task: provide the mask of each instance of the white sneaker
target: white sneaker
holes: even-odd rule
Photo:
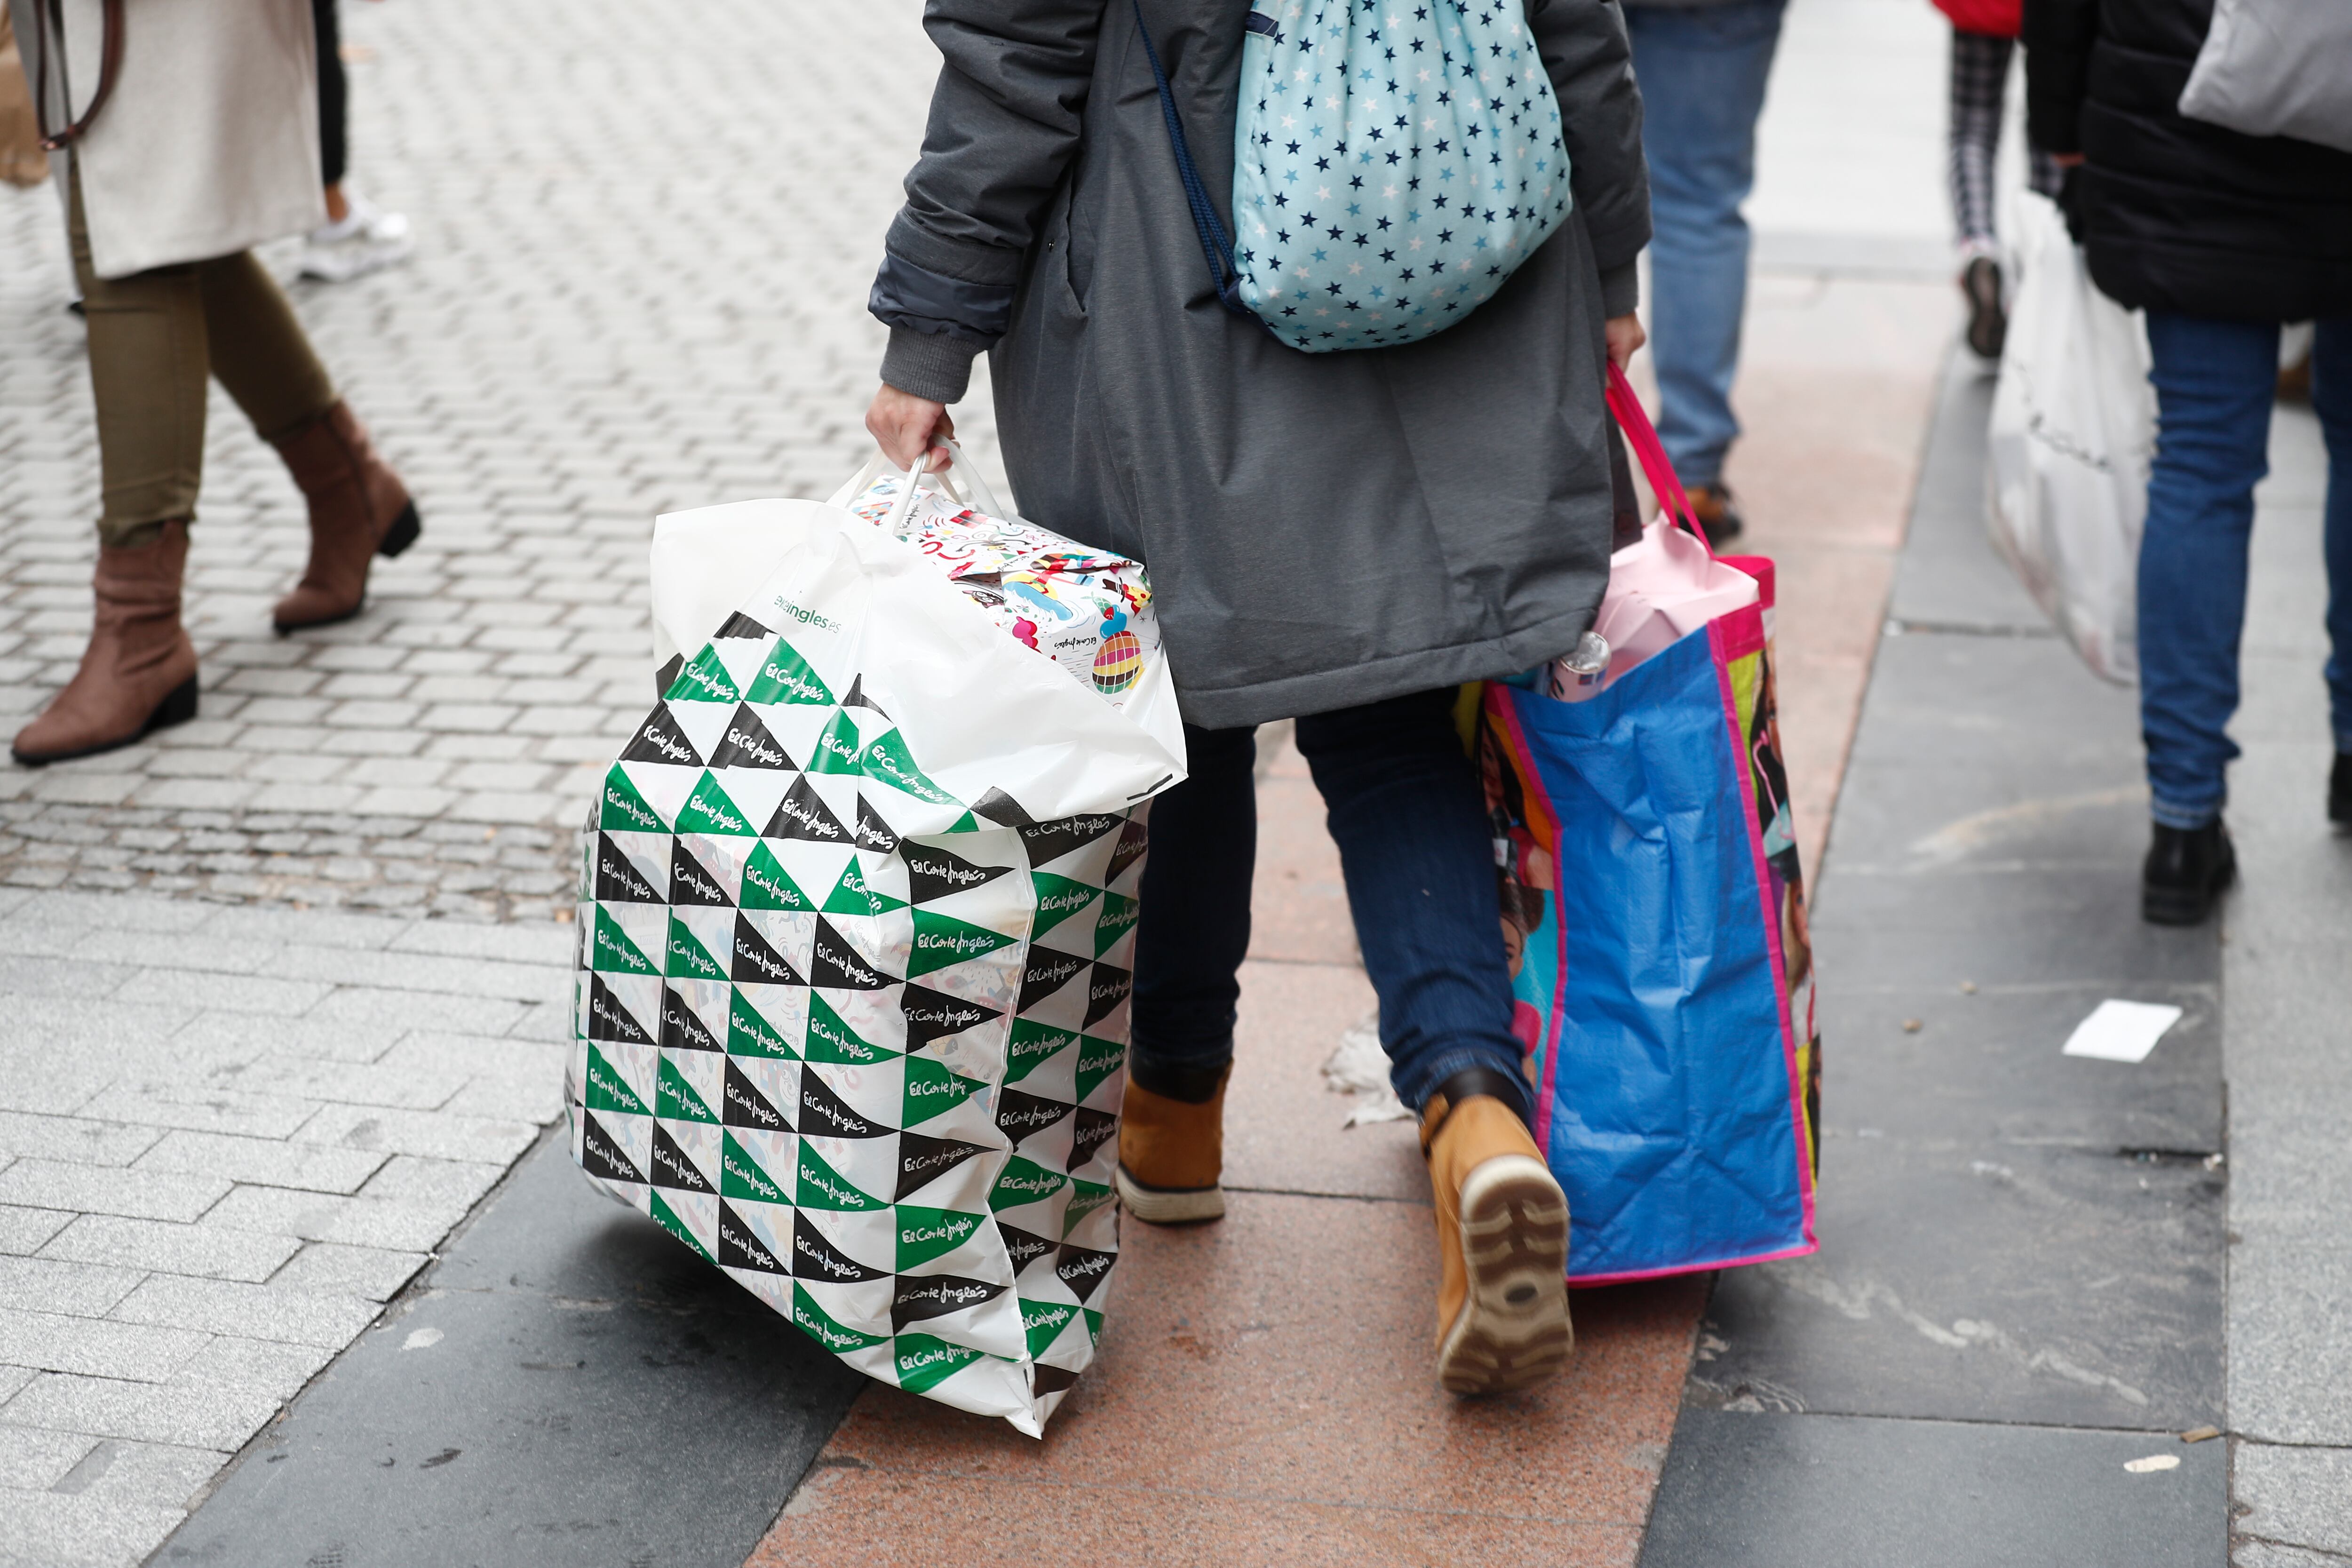
[[[344,186],[348,211],[343,220],[324,226],[310,233],[299,269],[301,276],[328,282],[347,281],[408,258],[414,244],[405,215],[378,210],[349,185]]]

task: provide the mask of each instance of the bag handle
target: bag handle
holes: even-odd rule
[[[1607,366],[1606,403],[1657,498],[1661,511],[1672,522],[1678,521],[1697,538],[1712,560],[1715,553],[1665,451],[1637,395],[1617,364],[1612,360]]]
[[[51,59],[58,46],[51,41],[50,29],[54,23],[62,40],[62,16],[52,17],[58,0],[34,0],[36,46],[40,55],[34,85],[34,110],[40,147],[47,152],[58,152],[81,140],[109,100],[119,73],[124,34],[122,0],[103,0],[100,61],[98,85],[86,110],[79,119],[52,133],[47,128],[47,90]]]

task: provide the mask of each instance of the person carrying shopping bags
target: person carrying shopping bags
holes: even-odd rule
[[[1570,177],[1557,228],[1454,325],[1406,344],[1307,353],[1223,302],[1203,258],[1211,219],[1231,231],[1237,117],[1255,125],[1240,68],[1245,33],[1283,39],[1311,25],[1297,4],[1219,0],[929,0],[925,26],[946,59],[870,301],[891,333],[867,426],[894,462],[934,461],[976,354],[989,352],[1003,453],[1024,515],[1081,541],[1147,562],[1185,718],[1190,778],[1155,800],[1142,895],[1118,1188],[1136,1218],[1166,1223],[1221,1215],[1221,1130],[1255,858],[1254,726],[1288,716],[1328,806],[1398,1093],[1422,1114],[1444,1270],[1437,1314],[1441,1383],[1465,1394],[1529,1385],[1557,1372],[1571,1343],[1563,1275],[1569,1213],[1531,1139],[1485,802],[1452,716],[1460,682],[1523,671],[1576,647],[1606,587],[1613,510],[1603,369],[1639,346],[1634,259],[1650,234],[1640,107],[1618,8],[1605,0],[1528,0],[1522,17],[1497,11],[1492,59],[1365,71],[1351,90],[1397,95],[1380,139],[1336,131],[1338,93],[1265,121],[1267,153],[1291,162],[1240,247],[1298,237],[1298,263],[1412,270],[1415,223],[1453,241],[1437,176],[1406,223],[1346,222],[1349,204],[1403,188],[1450,76],[1486,78],[1500,114],[1539,114],[1516,70],[1549,79]],[[1303,320],[1379,300],[1368,277],[1286,308]],[[1196,226],[1170,121],[1184,134],[1213,210]]]
[[[2121,305],[2144,310],[2159,416],[2137,577],[2140,702],[2154,831],[2143,874],[2142,914],[2157,924],[2199,924],[2234,876],[2234,856],[2223,821],[2227,764],[2239,752],[2225,731],[2237,706],[2254,487],[2263,478],[2283,322],[2316,321],[2312,395],[2330,459],[2324,535],[2332,656],[2326,666],[2336,753],[2326,811],[2336,824],[2352,826],[2352,153],[2281,136],[2252,136],[2185,117],[2178,107],[2211,23],[2214,0],[2025,0],[2029,137],[2070,168],[2064,205],[2095,284]]]
[[[399,553],[418,535],[416,508],[335,389],[279,289],[248,247],[321,222],[313,26],[306,0],[226,0],[199,8],[152,0],[12,0],[16,33],[49,149],[63,153],[70,250],[86,311],[103,493],[92,636],[76,675],[11,746],[18,763],[37,765],[116,748],[196,713],[198,656],[181,623],[182,582],[202,473],[207,377],[216,377],[287,465],[308,503],[311,551],[303,576],[272,610],[279,633],[348,618],[361,609],[372,557]]]

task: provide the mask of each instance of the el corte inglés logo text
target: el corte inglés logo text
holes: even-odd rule
[[[922,1154],[902,1155],[902,1171],[908,1173],[918,1173],[931,1167],[942,1167],[954,1163],[961,1156],[961,1152],[953,1148]]]
[[[600,923],[594,935],[599,948],[629,968],[640,973],[652,973],[652,967],[642,956],[630,951],[617,937]]]
[[[686,1162],[680,1152],[664,1146],[657,1142],[654,1147],[653,1155],[655,1163],[667,1170],[688,1186],[698,1190],[708,1186],[704,1178]]]
[[[900,1303],[921,1301],[936,1302],[945,1308],[955,1309],[986,1300],[992,1296],[994,1288],[982,1283],[960,1283],[943,1277],[920,1289],[905,1290],[897,1298]]]
[[[901,1353],[897,1358],[897,1364],[901,1375],[934,1365],[959,1365],[977,1358],[981,1352],[968,1347],[942,1344],[933,1348]]]
[[[732,693],[710,672],[702,668],[698,662],[683,667],[681,674],[715,698],[732,700]]]
[[[1099,1056],[1089,1056],[1082,1051],[1078,1060],[1078,1070],[1081,1075],[1097,1072],[1106,1072],[1118,1064],[1121,1058],[1121,1048],[1114,1047]]]
[[[838,825],[829,821],[820,821],[811,807],[788,796],[778,805],[779,813],[797,822],[809,832],[824,838],[831,838],[838,836],[842,830]]]
[[[1023,1110],[1005,1109],[1000,1111],[997,1121],[1000,1127],[1008,1129],[1017,1127],[1029,1131],[1050,1124],[1067,1112],[1070,1107],[1052,1102],[1045,1102]]]
[[[764,673],[768,680],[775,683],[790,693],[805,700],[821,701],[827,700],[830,695],[823,688],[809,681],[795,671],[787,671],[771,660],[766,664]]]
[[[1097,1275],[1107,1269],[1112,1261],[1110,1254],[1096,1253],[1060,1266],[1055,1272],[1066,1279],[1075,1275]]]
[[[621,792],[613,788],[608,784],[604,792],[604,803],[646,829],[658,829],[662,826],[657,816]]]
[[[854,1279],[859,1271],[856,1265],[835,1259],[812,1245],[806,1237],[796,1234],[794,1239],[794,1248],[796,1252],[809,1258],[828,1274],[838,1278]]]
[[[1024,1331],[1033,1331],[1041,1327],[1052,1326],[1058,1329],[1068,1321],[1073,1314],[1074,1309],[1066,1306],[1046,1305],[1032,1312],[1024,1311]]]
[[[760,738],[730,726],[727,732],[727,741],[732,746],[772,766],[782,766],[785,761],[784,754],[780,749],[768,744]]]
[[[592,1062],[588,1069],[589,1083],[592,1088],[616,1100],[635,1101],[637,1098],[624,1082],[602,1068],[599,1064]]]
[[[734,1022],[755,1044],[768,1050],[778,1052],[789,1052],[789,1047],[756,1017],[738,1008]]]
[[[1096,982],[1089,989],[1090,1001],[1097,1002],[1118,999],[1128,994],[1128,983],[1125,979]]]
[[[1085,965],[1086,961],[1075,958],[1063,957],[1033,967],[1029,978],[1036,982],[1056,985],[1068,979]]]
[[[718,1226],[720,1240],[737,1247],[752,1259],[755,1266],[772,1271],[776,1268],[776,1259],[757,1240],[729,1226],[722,1216]]]
[[[999,1190],[1009,1190],[1028,1194],[1033,1198],[1044,1196],[1056,1191],[1063,1184],[1065,1178],[1054,1173],[1043,1173],[1034,1177],[1003,1176],[996,1184]]]
[[[792,976],[789,968],[767,954],[758,951],[739,938],[736,944],[736,956],[750,963],[774,983],[781,984],[787,983]]]
[[[1015,1058],[1042,1058],[1054,1054],[1071,1043],[1078,1037],[1069,1033],[1058,1033],[1026,1041],[1013,1042],[1009,1047],[1009,1054]]]
[[[906,861],[913,873],[964,886],[975,885],[988,879],[990,872],[982,868],[950,865],[944,862],[930,862],[909,854]]]
[[[909,1023],[950,1026],[950,1032],[968,1027],[979,1022],[987,1015],[978,1008],[966,1005],[945,1004],[930,1009],[912,1008],[904,1010]]]
[[[796,604],[778,599],[772,602],[774,608],[780,610],[798,622],[823,629],[838,631],[840,623]]]
[[[755,1102],[731,1076],[723,1085],[723,1091],[728,1101],[751,1117],[754,1122],[772,1130],[782,1130],[782,1119],[765,1104]]]
[[[803,901],[796,892],[768,878],[754,865],[747,865],[744,873],[745,879],[760,889],[779,903],[799,907]]]
[[[673,761],[690,764],[695,761],[694,752],[682,741],[663,732],[650,721],[644,728],[642,735],[666,757]]]
[[[692,798],[692,805],[718,826],[730,832],[748,831],[747,825],[739,817],[709,801],[698,787]]]
[[[648,900],[655,900],[654,889],[626,861],[618,861],[609,857],[600,857],[600,868],[604,875],[620,883],[626,893],[634,898]]]
[[[857,754],[856,747],[837,734],[829,731],[819,739],[824,750],[839,758],[845,763],[854,763]]]
[[[721,1152],[722,1173],[742,1184],[761,1198],[770,1202],[782,1202],[781,1191],[761,1173],[728,1153]]]
[[[608,1005],[606,999],[601,996],[592,996],[590,1006],[592,1015],[614,1028],[633,1033],[636,1032],[633,1020],[629,1020],[615,1006]]]
[[[969,1217],[961,1217],[932,1226],[901,1226],[899,1237],[901,1243],[911,1244],[934,1240],[951,1240],[960,1244],[972,1230],[976,1222]]]
[[[583,1147],[604,1162],[617,1168],[628,1169],[628,1163],[623,1155],[606,1141],[598,1139],[593,1133],[583,1132]]]
[[[962,957],[992,952],[1003,940],[989,934],[963,934],[935,932],[918,932],[914,943],[919,950],[950,950]]]
[[[720,900],[725,897],[719,886],[698,868],[689,868],[682,866],[678,868],[678,879],[683,881],[689,891],[704,900]]]
[[[1083,907],[1097,896],[1097,890],[1089,889],[1076,889],[1062,893],[1048,895],[1039,900],[1038,908],[1044,911],[1056,913],[1067,912]]]
[[[819,1100],[804,1097],[803,1109],[814,1112],[829,1121],[837,1128],[848,1129],[862,1125],[863,1119],[836,1108]]]
[[[799,1167],[799,1177],[804,1184],[814,1187],[844,1208],[860,1209],[871,1206],[873,1201],[865,1194],[844,1185],[838,1185],[803,1161]]]
[[[677,938],[672,938],[668,944],[669,956],[683,963],[691,970],[706,978],[723,979],[725,974],[707,955],[697,952],[686,942]]]
[[[859,1061],[878,1060],[878,1053],[865,1042],[836,1030],[821,1019],[812,1018],[809,1026],[809,1033],[835,1047],[840,1053]]]
[[[796,1305],[793,1315],[796,1323],[827,1348],[841,1352],[857,1348],[862,1336],[830,1324],[806,1310]]]
[[[944,1081],[930,1079],[912,1079],[906,1083],[906,1093],[910,1097],[921,1097],[942,1094],[960,1095],[963,1092],[962,1086],[952,1079]]]
[[[815,944],[814,951],[818,958],[835,966],[845,973],[862,984],[875,982],[880,978],[877,973],[865,966],[853,956],[835,952],[825,945],[821,939]]]

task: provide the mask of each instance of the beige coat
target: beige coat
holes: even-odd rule
[[[215,258],[324,223],[317,107],[315,36],[308,0],[124,0],[124,43],[114,92],[70,157],[79,170],[96,273],[116,279],[165,265]],[[55,129],[86,109],[98,82],[103,21],[101,0],[62,0],[64,32],[51,32],[48,122]],[[28,80],[38,79],[40,42],[33,7],[44,0],[11,0]]]

